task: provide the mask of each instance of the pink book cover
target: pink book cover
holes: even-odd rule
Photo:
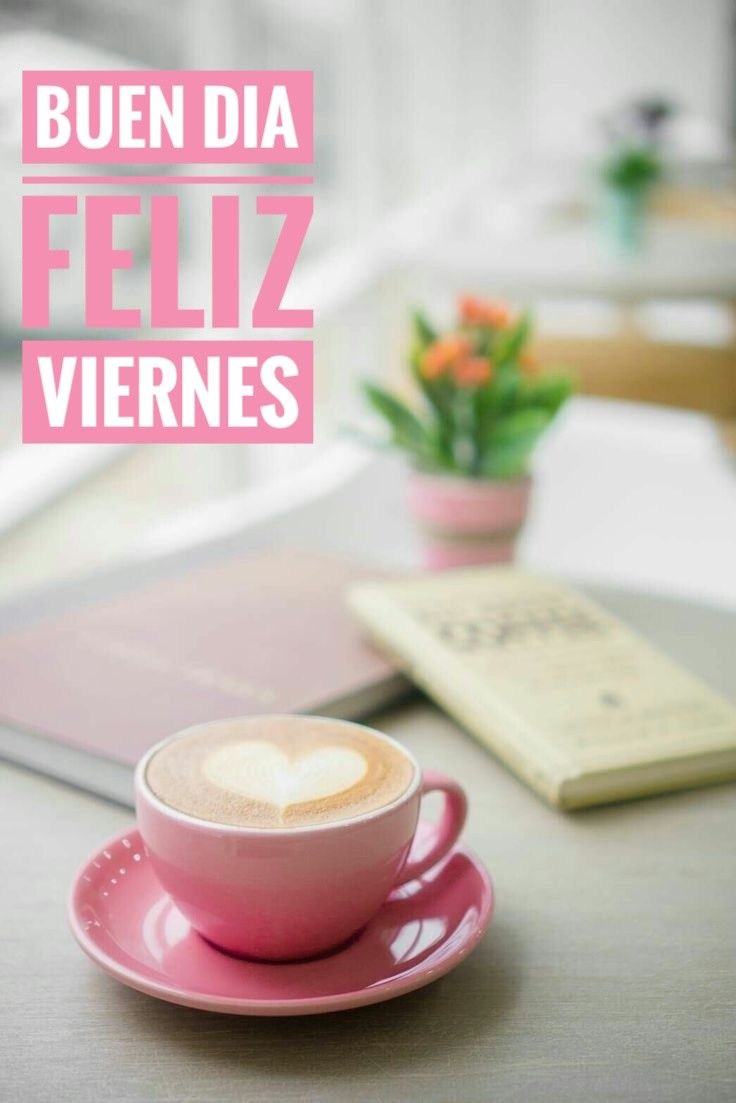
[[[346,587],[363,573],[352,564],[322,556],[284,550],[220,561],[137,591],[0,636],[0,717],[5,727],[39,735],[129,766],[153,743],[174,731],[207,720],[242,714],[310,711],[352,718],[395,698],[407,687],[390,663],[361,638],[343,604]]]

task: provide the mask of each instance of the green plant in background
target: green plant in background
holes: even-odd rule
[[[606,235],[621,253],[633,253],[643,246],[647,212],[651,190],[664,176],[663,139],[665,127],[675,112],[675,106],[661,96],[651,96],[623,105],[600,121],[608,149],[598,169],[602,185],[601,210]]]
[[[511,479],[525,476],[533,448],[573,389],[568,376],[540,374],[536,363],[526,350],[532,328],[528,312],[514,318],[505,305],[467,296],[460,299],[457,328],[450,334],[439,335],[421,312],[413,315],[413,341],[410,359],[411,372],[421,397],[421,406],[416,409],[393,392],[369,381],[363,387],[370,404],[388,422],[393,445],[407,452],[415,466],[421,470],[468,476],[480,479]]]
[[[622,146],[614,151],[603,164],[603,180],[606,185],[619,190],[639,195],[644,193],[662,177],[662,163],[658,154],[652,148]]]

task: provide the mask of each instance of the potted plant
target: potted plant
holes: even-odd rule
[[[413,315],[414,336],[409,365],[422,403],[416,406],[373,382],[363,384],[367,399],[389,425],[392,443],[407,453],[413,466],[408,489],[410,511],[427,534],[427,563],[436,568],[511,560],[516,538],[528,512],[530,493],[529,462],[533,448],[571,392],[571,382],[566,376],[542,374],[526,349],[532,327],[528,312],[515,317],[506,305],[466,295],[459,300],[457,324],[451,333],[439,334],[420,312]]]
[[[653,185],[659,181],[663,172],[663,143],[667,124],[675,113],[675,106],[663,97],[651,96],[625,104],[601,120],[608,151],[601,168],[604,222],[608,235],[620,251],[631,252],[641,247],[648,201]]]
[[[603,178],[605,189],[605,218],[609,234],[617,246],[624,252],[633,252],[641,246],[648,198],[652,187],[661,177],[662,167],[659,156],[652,148],[623,146],[614,151],[605,162],[603,168]]]

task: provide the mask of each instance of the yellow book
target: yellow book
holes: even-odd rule
[[[368,631],[421,688],[551,804],[568,809],[736,778],[736,708],[605,611],[568,586],[513,568],[488,567],[352,585],[348,593],[349,606]]]

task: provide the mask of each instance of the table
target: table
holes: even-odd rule
[[[580,396],[570,402],[538,449],[532,511],[519,548],[522,561],[533,568],[598,583],[670,594],[736,608],[736,572],[733,567],[736,538],[736,482],[733,465],[711,419],[695,412]],[[201,456],[189,446],[149,446],[128,451],[105,470],[0,539],[0,604],[17,589],[38,584],[49,577],[90,571],[126,555],[144,559],[251,527],[259,508],[289,510],[284,523],[278,525],[278,537],[409,568],[416,561],[417,541],[405,517],[405,466],[402,459],[384,456],[379,461],[353,442],[341,439],[315,447],[294,446],[293,466],[275,481],[254,486],[231,453]],[[316,526],[301,508],[294,520],[295,489],[302,498],[342,480],[349,490],[329,495],[324,527]],[[4,502],[13,496],[13,469],[0,465],[0,529]],[[3,474],[12,493],[4,496]],[[217,477],[217,455],[224,468]]]
[[[494,293],[522,297],[552,295],[556,298],[601,296],[625,305],[648,299],[709,298],[732,301],[736,296],[736,252],[732,239],[717,226],[692,226],[668,218],[650,217],[643,250],[633,255],[618,255],[612,245],[604,240],[602,230],[593,219],[569,218],[537,225],[528,217],[514,236],[479,232],[476,220],[458,224],[414,259],[417,268],[429,276],[458,284],[492,289]]]
[[[421,1099],[423,1103],[584,1103],[605,1100],[633,1103],[725,1103],[736,1097],[736,922],[736,788],[728,785],[564,815],[547,807],[437,709],[418,697],[372,722],[408,744],[421,761],[457,776],[469,791],[471,811],[466,838],[491,869],[499,896],[496,920],[469,960],[437,984],[390,1003],[323,1017],[283,1020],[241,1019],[174,1007],[124,988],[95,969],[78,950],[65,925],[65,896],[73,873],[94,847],[131,822],[131,812],[17,768],[0,764],[0,814],[4,843],[0,865],[5,903],[0,916],[3,999],[0,1015],[0,1098],[28,1103],[237,1103],[364,1103]],[[729,614],[707,606],[594,588],[592,593],[724,691],[732,692],[736,625]],[[288,540],[317,547],[332,533],[347,549],[362,547],[380,558],[373,501],[359,479],[356,486],[221,544],[219,554]],[[39,614],[123,583],[123,574],[68,591],[38,596]],[[396,516],[381,529],[383,539],[401,541],[401,518]],[[171,570],[165,559],[140,566],[141,579]],[[345,492],[352,496],[354,525],[344,524]],[[22,610],[5,610],[3,624],[20,619]],[[192,559],[211,557],[212,548],[192,552]]]

